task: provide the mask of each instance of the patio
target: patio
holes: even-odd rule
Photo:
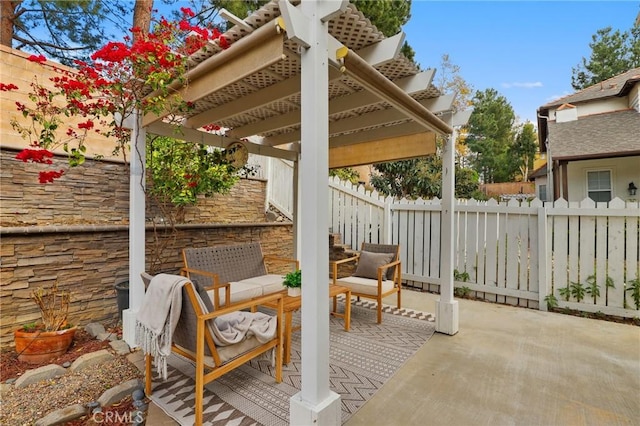
[[[539,424],[558,425],[567,424],[596,425],[609,424],[628,425],[637,424],[640,412],[637,396],[640,391],[640,327],[469,300],[460,299],[460,332],[454,337],[437,333],[348,421],[346,425],[400,425]],[[406,290],[403,295],[403,306],[412,309],[434,312],[437,295]],[[176,425],[160,409],[152,404],[149,409],[148,425]]]

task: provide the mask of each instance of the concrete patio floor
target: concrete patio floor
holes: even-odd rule
[[[403,425],[640,425],[640,327],[462,299],[460,303],[460,332],[453,337],[436,333],[348,422],[346,426]],[[403,307],[435,313],[435,301],[439,296],[434,294],[403,291]],[[147,425],[176,425],[158,408],[151,403]],[[392,298],[385,303],[394,304]]]

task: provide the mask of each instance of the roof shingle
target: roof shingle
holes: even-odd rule
[[[626,85],[640,80],[640,67],[629,70],[622,74],[613,77],[600,83],[593,85],[573,94],[554,100],[542,106],[540,109],[546,109],[556,107],[565,104],[574,104],[591,100],[624,95],[623,90],[628,86]]]
[[[640,155],[640,112],[631,109],[623,111],[586,116],[574,121],[558,123],[552,121],[548,123],[549,131],[551,152],[554,160],[599,157],[603,154],[603,147],[606,147],[607,156],[618,155]]]

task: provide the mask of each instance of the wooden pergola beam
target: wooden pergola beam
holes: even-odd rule
[[[176,90],[176,95],[188,102],[195,102],[219,90],[245,78],[285,58],[284,51],[283,36],[277,32],[275,26],[265,25],[253,33],[251,37],[246,37],[233,44],[227,49],[209,58],[190,71],[184,78],[187,84],[174,84],[171,88]],[[169,115],[170,111],[165,111],[159,114],[146,114],[141,121],[143,127],[160,120]],[[153,98],[155,92],[147,96]]]
[[[411,135],[384,139],[362,143],[337,147],[329,149],[329,169],[335,168],[350,167],[377,163],[402,160],[415,157],[435,154],[436,150],[436,137],[435,133],[429,132],[424,132]]]
[[[147,129],[148,133],[177,139],[193,143],[199,143],[214,147],[222,148],[226,148],[231,142],[238,141],[238,139],[222,135],[218,135],[193,129],[182,127],[177,135],[176,128],[171,124],[160,122],[150,124]],[[297,160],[298,156],[297,152],[258,144],[243,139],[242,143],[247,147],[249,153],[293,161]]]

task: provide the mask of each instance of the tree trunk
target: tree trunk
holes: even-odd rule
[[[148,33],[150,29],[151,18],[151,14],[153,6],[153,0],[136,0],[135,3],[133,18],[133,26],[141,29],[144,34]]]
[[[14,27],[15,11],[20,1],[0,1],[0,45],[12,47],[12,42],[14,31]]]

